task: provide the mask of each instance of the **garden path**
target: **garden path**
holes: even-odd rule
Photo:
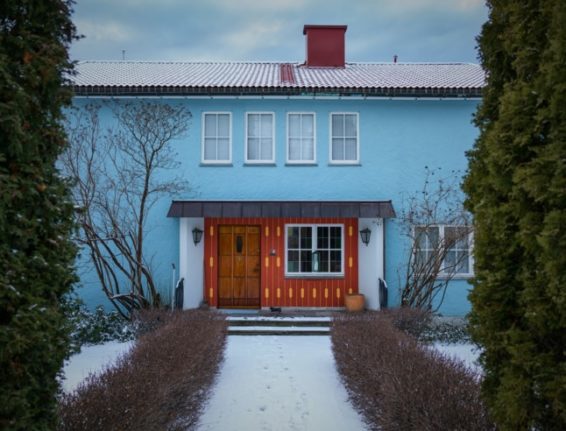
[[[361,417],[353,408],[336,369],[329,336],[229,336],[224,361],[197,429],[201,431],[261,430],[280,431],[294,430],[357,431],[366,429]]]

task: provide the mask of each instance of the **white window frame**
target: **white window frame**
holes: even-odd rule
[[[317,157],[317,153],[316,149],[317,145],[316,132],[316,112],[296,111],[298,112],[287,112],[286,135],[287,133],[286,152],[286,164],[302,164],[307,165],[316,164]],[[313,160],[292,160],[289,158],[290,152],[290,115],[313,115]]]
[[[244,159],[246,164],[274,164],[276,159],[275,158],[275,136],[276,122],[275,113],[272,111],[249,111],[245,113],[245,139],[244,152],[245,150]],[[263,115],[267,114],[272,116],[272,131],[271,135],[272,141],[272,158],[270,159],[252,160],[248,159],[248,127],[249,115],[254,115],[257,114],[261,114]]]
[[[443,278],[450,277],[453,279],[467,279],[474,276],[473,242],[474,236],[473,230],[470,230],[468,237],[468,273],[460,272],[453,272],[455,273],[445,272],[442,267],[439,272],[438,278]],[[445,228],[465,228],[467,227],[471,229],[471,226],[447,224],[433,224],[431,225],[418,225],[413,227],[413,237],[416,242],[416,234],[415,230],[418,228],[423,228],[427,229],[434,228],[439,228],[439,241],[443,241],[445,237]],[[415,248],[415,252],[417,252],[418,248]]]
[[[201,164],[220,165],[228,165],[232,163],[232,113],[225,111],[203,111],[201,118]],[[206,115],[228,115],[229,121],[229,146],[228,151],[229,157],[225,160],[211,160],[205,159],[205,119]],[[216,138],[218,139],[218,135]]]
[[[329,117],[329,156],[329,164],[342,165],[354,165],[360,163],[360,141],[359,118],[359,112],[330,112]],[[356,119],[356,141],[356,160],[334,160],[332,157],[332,144],[333,136],[332,119],[333,115],[354,115]]]
[[[285,275],[286,277],[295,278],[326,278],[345,277],[345,254],[346,250],[345,239],[345,224],[327,223],[320,223],[316,224],[308,223],[304,224],[298,223],[290,223],[284,225],[285,245],[284,244]],[[288,227],[311,227],[312,239],[311,250],[313,253],[316,249],[317,239],[317,227],[341,227],[341,272],[288,272]]]

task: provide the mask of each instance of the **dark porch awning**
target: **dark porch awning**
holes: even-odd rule
[[[302,217],[332,217],[355,218],[395,218],[395,213],[391,201],[194,201],[173,201],[166,217],[222,217],[239,218],[260,217],[267,218]]]

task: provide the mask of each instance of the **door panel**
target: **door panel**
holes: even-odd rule
[[[219,307],[260,307],[260,229],[256,226],[219,226],[219,244],[218,255],[219,265],[218,269],[219,287]]]

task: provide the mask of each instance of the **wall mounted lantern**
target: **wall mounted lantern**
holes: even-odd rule
[[[193,240],[196,247],[196,245],[201,241],[203,233],[203,230],[202,230],[197,227],[195,227],[192,231]]]
[[[370,229],[366,227],[366,228],[360,231],[360,234],[362,242],[367,246],[369,245],[371,235],[371,231]]]

